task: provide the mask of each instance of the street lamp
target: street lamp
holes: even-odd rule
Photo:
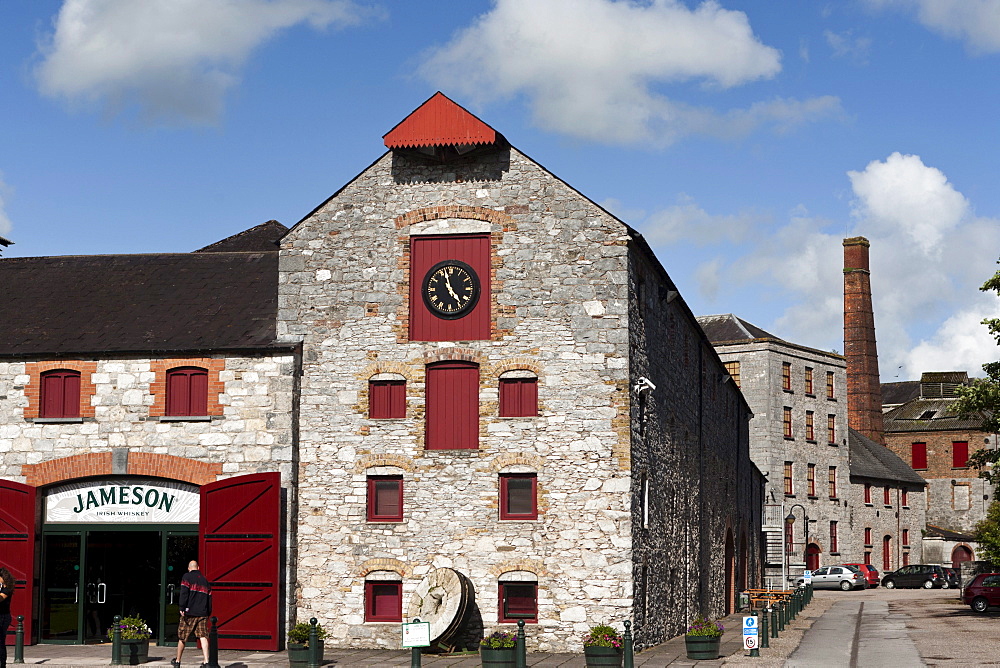
[[[800,508],[802,510],[804,523],[804,539],[803,558],[805,563],[806,557],[806,551],[808,548],[809,520],[805,507],[797,503],[791,506],[789,513],[785,518],[785,523],[791,528],[794,524],[796,519],[793,512],[796,507]],[[794,546],[794,540],[791,540],[792,546]]]

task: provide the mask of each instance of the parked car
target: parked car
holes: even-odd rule
[[[815,589],[827,588],[840,589],[844,591],[849,591],[856,588],[866,588],[865,576],[856,568],[844,565],[837,565],[818,568],[812,574],[812,584]],[[796,586],[802,586],[805,579],[800,577],[796,582]]]
[[[942,588],[959,588],[961,587],[959,570],[948,567],[944,567],[944,571],[946,575],[946,580]]]
[[[1000,606],[1000,573],[980,573],[975,576],[963,592],[963,602],[969,605],[974,612],[985,613],[990,606]]]
[[[880,573],[872,564],[856,563],[845,564],[845,566],[852,566],[858,569],[865,576],[868,587],[877,588],[880,583]]]
[[[912,564],[900,568],[884,576],[881,585],[889,589],[898,588],[922,588],[926,589],[937,588],[942,588],[947,580],[943,567],[936,565]]]

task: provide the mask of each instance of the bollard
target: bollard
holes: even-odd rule
[[[411,664],[410,668],[421,668],[421,654],[420,647],[411,647]],[[412,621],[414,623],[418,623],[421,621],[419,617],[415,617]]]
[[[778,626],[777,611],[773,607],[769,609],[771,621],[771,638],[778,638]]]
[[[121,660],[121,635],[120,624],[121,616],[116,614],[113,618],[112,633],[112,652],[111,665],[122,665]]]
[[[14,658],[13,663],[16,664],[24,664],[24,615],[17,615],[17,624],[15,638]]]
[[[623,668],[634,668],[634,644],[631,632],[631,623],[628,619],[624,621],[623,646]]]
[[[758,640],[750,650],[749,657],[753,658],[755,657],[759,658],[760,656],[759,648],[761,636],[761,630],[760,623],[758,617],[757,628],[757,634]],[[766,639],[766,626],[763,637]]]
[[[778,606],[779,626],[779,632],[784,632],[787,621],[787,605],[785,601],[781,601]]]
[[[517,621],[518,630],[516,635],[515,652],[515,668],[527,668],[526,655],[526,647],[524,627],[525,623],[523,619]]]
[[[318,622],[316,618],[311,618],[308,642],[308,668],[318,668],[322,662],[322,646],[319,639],[317,626]]]
[[[218,657],[218,629],[217,625],[218,619],[215,615],[210,618],[210,623],[208,637],[208,663],[205,668],[220,668]]]
[[[761,617],[759,633],[760,633],[759,644],[761,648],[769,648],[768,617],[769,610],[765,609],[761,609]]]

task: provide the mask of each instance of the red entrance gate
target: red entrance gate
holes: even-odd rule
[[[254,649],[275,651],[279,648],[280,560],[280,473],[264,473],[236,477],[205,485],[201,489],[200,538],[199,561],[203,573],[213,586],[213,615],[218,617],[219,647],[225,649]]]
[[[0,564],[8,568],[15,579],[15,591],[11,604],[11,614],[15,621],[7,633],[6,644],[14,645],[17,616],[23,614],[26,642],[32,642],[32,614],[35,532],[35,507],[36,491],[34,487],[0,479]]]

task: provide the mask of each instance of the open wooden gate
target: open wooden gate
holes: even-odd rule
[[[213,587],[213,615],[218,617],[219,647],[225,649],[255,649],[273,651],[279,650],[280,570],[280,523],[281,514],[280,473],[264,473],[235,477],[202,486],[199,543],[199,561],[202,571]]]
[[[15,640],[16,620],[19,614],[24,616],[25,639],[28,644],[33,637],[32,613],[36,506],[36,488],[7,480],[0,480],[0,564],[9,569],[15,580],[15,590],[11,605],[11,613],[14,620],[7,634],[6,645],[13,645]]]

